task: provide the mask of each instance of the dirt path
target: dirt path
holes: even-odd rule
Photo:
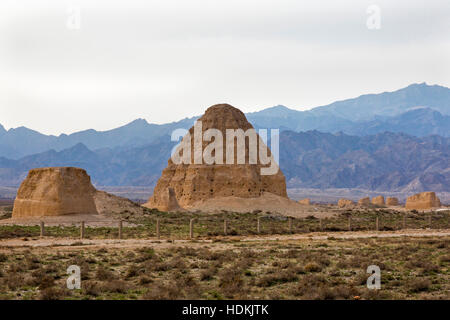
[[[217,238],[222,241],[214,241],[210,239],[182,240],[157,240],[156,238],[150,239],[125,239],[121,240],[113,239],[85,239],[81,240],[74,238],[53,238],[31,239],[26,240],[20,239],[6,239],[0,241],[0,249],[5,250],[15,248],[47,248],[51,247],[80,249],[81,248],[98,248],[102,247],[115,248],[135,248],[144,247],[167,248],[176,245],[188,245],[192,247],[200,247],[206,244],[213,244],[219,247],[225,246],[228,241],[233,242],[239,241],[244,242],[286,241],[305,240],[325,240],[329,238],[340,239],[360,239],[376,237],[383,238],[414,237],[450,237],[450,230],[412,230],[407,230],[388,232],[369,232],[365,231],[357,232],[329,232],[317,233],[270,236],[227,237]]]

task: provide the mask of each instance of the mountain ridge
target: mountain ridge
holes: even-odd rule
[[[299,111],[279,105],[256,112],[246,113],[248,120],[257,128],[278,128],[282,131],[289,130],[298,132],[312,130],[318,130],[324,132],[335,132],[342,131],[349,134],[361,136],[386,131],[403,131],[416,136],[425,136],[431,134],[439,134],[445,136],[450,136],[449,120],[450,114],[450,89],[446,87],[435,85],[430,86],[425,83],[410,85],[396,91],[362,95],[356,98],[338,101],[325,106],[321,106],[305,111]],[[58,151],[70,148],[78,143],[82,143],[92,150],[106,148],[143,146],[152,142],[178,128],[189,129],[198,116],[164,124],[152,124],[140,118],[114,129],[103,131],[89,129],[69,134],[61,134],[57,136],[41,134],[37,131],[23,127],[6,130],[0,124],[0,156],[15,159],[53,149]],[[429,109],[427,116],[431,118],[423,120],[424,114],[416,113],[409,113],[417,109]],[[403,129],[397,129],[400,123]],[[407,117],[413,114],[415,118]]]
[[[288,188],[314,188],[318,189],[337,188],[357,188],[370,190],[419,192],[428,190],[450,192],[450,138],[434,135],[421,138],[401,133],[386,132],[362,137],[348,135],[344,133],[325,133],[315,130],[303,132],[284,131],[280,133],[280,167],[286,177]],[[93,151],[82,144],[60,151],[53,150],[15,160],[0,158],[0,186],[17,186],[25,177],[29,169],[37,167],[56,166],[77,166],[87,170],[95,184],[106,186],[154,186],[166,164],[174,144],[167,134],[147,146],[106,148]]]

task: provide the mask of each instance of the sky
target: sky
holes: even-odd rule
[[[84,129],[109,130],[141,117],[152,123],[166,123],[201,114],[212,104],[229,103],[245,112],[257,111],[280,104],[299,111],[364,94],[397,90],[410,84],[424,82],[450,87],[450,0],[314,1],[284,0],[125,0],[121,1],[107,0],[1,0],[0,5],[0,122],[6,129],[24,126],[48,134],[70,133]]]

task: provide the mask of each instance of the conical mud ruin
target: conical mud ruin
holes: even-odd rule
[[[262,197],[266,194],[270,194],[287,199],[285,178],[269,149],[240,110],[227,104],[220,104],[208,108],[205,113],[189,131],[176,151],[174,156],[169,159],[168,163],[156,185],[153,195],[144,206],[166,211],[177,209],[177,207],[188,208],[195,204],[206,200],[227,197],[250,199]]]

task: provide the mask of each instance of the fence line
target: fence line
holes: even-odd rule
[[[247,229],[247,234],[271,234],[263,230],[272,227],[272,234],[286,234],[310,232],[337,231],[360,231],[364,230],[368,231],[393,230],[401,230],[409,228],[432,228],[438,217],[433,217],[432,214],[418,218],[415,216],[407,223],[408,216],[405,212],[401,218],[390,222],[383,220],[381,216],[377,214],[374,218],[348,216],[346,225],[342,218],[311,218],[277,217],[271,226],[270,220],[274,220],[274,216],[256,216],[256,230],[252,231],[251,225]],[[199,222],[210,222],[220,229],[220,223],[223,222],[223,232],[214,234],[216,236],[225,235],[223,236],[234,235],[230,230],[233,226],[230,220],[221,218],[191,218],[189,221],[189,232],[187,235],[190,240],[196,238],[195,225]],[[161,230],[164,223],[164,219],[156,218],[154,234],[158,240],[161,238]],[[85,221],[80,221],[80,239],[86,238],[86,225]],[[115,221],[118,225],[118,239],[123,239],[123,220]],[[39,225],[40,229],[40,238],[47,235],[45,224],[42,220]],[[273,229],[275,221],[277,223],[278,231]],[[448,229],[449,225],[445,225],[442,229]],[[419,220],[414,226],[412,222]],[[392,224],[395,223],[393,227],[387,226]],[[205,228],[205,224],[199,224]],[[169,231],[169,237],[171,232]]]

